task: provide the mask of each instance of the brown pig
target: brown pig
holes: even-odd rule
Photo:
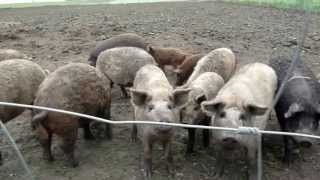
[[[109,80],[92,66],[82,63],[72,63],[59,68],[53,72],[44,80],[40,86],[34,102],[35,105],[40,106],[62,109],[75,112],[82,113],[108,119],[110,118],[110,95]],[[56,134],[62,139],[62,143],[61,147],[68,159],[68,163],[73,167],[77,166],[78,162],[74,156],[74,151],[78,133],[78,127],[84,127],[84,139],[93,139],[94,137],[89,128],[91,120],[65,114],[40,110],[34,110],[33,112],[32,127],[36,132],[43,148],[43,157],[51,162],[53,158],[51,151],[52,134]],[[108,138],[111,138],[111,128],[108,123],[106,129],[106,134]]]
[[[174,71],[176,74],[176,86],[180,86],[187,81],[187,80],[192,73],[194,69],[194,68],[199,60],[205,55],[203,54],[194,54],[196,55],[191,55],[187,56],[185,60],[182,64],[178,65],[176,69]]]
[[[185,59],[189,54],[186,53],[179,49],[175,48],[165,48],[155,47],[149,46],[148,51],[154,58],[157,63],[162,70],[164,70],[164,68],[166,65],[171,66],[175,69],[177,68],[177,66],[183,63]]]

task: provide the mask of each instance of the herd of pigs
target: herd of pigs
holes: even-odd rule
[[[320,86],[311,70],[300,60],[286,82],[284,80],[291,63],[290,59],[286,57],[279,57],[271,59],[269,64],[254,62],[238,68],[239,60],[229,48],[217,48],[206,54],[192,54],[176,48],[156,47],[146,42],[143,37],[132,33],[128,33],[115,36],[99,43],[92,50],[87,63],[70,63],[51,72],[28,60],[27,56],[17,50],[7,49],[0,50],[0,101],[34,105],[62,109],[91,115],[102,118],[111,119],[110,105],[112,101],[111,90],[114,85],[119,85],[125,98],[129,97],[134,110],[134,116],[136,120],[236,128],[243,126],[265,129],[269,119],[267,111],[272,104],[275,94],[282,83],[287,83],[274,110],[282,131],[310,134],[317,134],[320,117]],[[51,151],[51,144],[53,133],[62,139],[61,147],[66,156],[68,164],[73,167],[77,166],[78,162],[74,156],[74,151],[79,127],[84,128],[84,139],[95,139],[90,129],[91,120],[54,112],[32,109],[32,116],[31,125],[43,148],[43,158],[49,161],[54,161]],[[224,170],[224,159],[230,152],[243,147],[246,151],[249,180],[257,180],[257,144],[254,136],[237,134],[221,131],[202,130],[203,146],[208,147],[210,143],[220,148],[217,164],[217,175],[222,175]],[[132,125],[131,140],[136,142],[138,134],[143,144],[144,158],[144,175],[147,180],[152,178],[152,148],[155,143],[160,143],[163,147],[168,171],[173,162],[172,145],[175,130],[172,126],[161,125]],[[288,136],[284,136],[284,161],[288,163],[293,162],[295,149],[302,147],[311,147],[314,142],[310,139]],[[22,113],[24,109],[20,108],[0,106],[0,118],[5,123]],[[188,140],[186,150],[187,155],[194,152],[196,129],[186,128],[188,132]],[[172,66],[177,78],[174,86],[169,83],[164,70],[164,66]],[[110,124],[106,124],[104,129],[106,138],[112,139],[112,128]],[[0,163],[3,161],[0,153]]]

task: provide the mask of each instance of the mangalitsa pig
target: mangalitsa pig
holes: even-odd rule
[[[277,77],[275,71],[268,65],[260,63],[252,63],[244,66],[224,85],[213,100],[202,102],[202,108],[211,118],[213,126],[232,128],[238,128],[242,126],[255,127],[262,130],[265,129],[269,117],[267,111],[269,106],[271,106],[277,86]],[[257,146],[256,137],[252,135],[244,135],[222,131],[213,131],[213,137],[218,144],[221,145],[220,153],[218,162],[219,174],[223,173],[224,163],[223,157],[228,157],[228,153],[244,147],[247,153],[246,155],[248,164],[248,172],[250,180],[257,180]]]
[[[226,48],[219,48],[210,52],[199,60],[194,68],[194,70],[190,76],[187,81],[183,86],[186,86],[193,81],[201,74],[205,72],[214,72],[220,75],[224,80],[224,81],[228,81],[230,78],[234,73],[236,69],[237,62],[234,54],[230,49]]]
[[[34,98],[39,86],[44,79],[46,75],[44,70],[37,64],[31,61],[22,59],[12,59],[10,60],[5,60],[0,62],[0,84],[0,101],[5,102],[17,103],[22,104],[33,104]],[[1,121],[5,123],[16,117],[22,113],[26,109],[18,107],[0,106],[0,117]],[[0,165],[2,162],[2,157],[0,152]]]
[[[113,48],[102,52],[99,56],[97,62],[96,68],[106,76],[110,80],[111,84],[110,86],[112,87],[113,83],[119,85],[121,89],[124,96],[126,97],[128,96],[125,87],[129,87],[132,86],[136,73],[141,67],[147,64],[156,64],[156,63],[153,57],[145,51],[139,48],[133,47],[116,47],[118,48]]]
[[[102,74],[93,67],[87,64],[81,63],[73,63],[60,67],[53,72],[41,83],[34,102],[35,105],[66,110],[90,115],[108,119],[110,118],[110,102],[111,104],[110,93],[109,80]],[[33,113],[32,126],[38,136],[39,141],[43,148],[43,155],[45,160],[53,161],[53,157],[51,151],[52,136],[55,134],[59,136],[62,140],[61,148],[68,158],[68,165],[74,167],[78,165],[78,161],[74,158],[74,151],[78,133],[78,128],[82,127],[84,130],[84,138],[89,140],[94,138],[90,130],[90,124],[92,120],[55,112],[39,110],[34,110]],[[106,134],[108,138],[111,138],[111,128],[109,124],[106,124]]]
[[[290,75],[288,80],[275,107],[276,115],[282,131],[315,135],[319,135],[318,129],[320,117],[320,85],[310,68],[300,59]],[[293,159],[293,149],[300,147],[311,147],[315,143],[313,139],[302,137],[284,136],[284,161],[289,164]],[[286,83],[284,79],[292,62],[291,60],[285,57],[279,57],[271,59],[270,64],[277,72],[279,87],[282,83]]]
[[[133,87],[130,92],[132,97],[131,102],[134,108],[135,116],[135,120],[156,122],[177,123],[179,122],[179,115],[181,108],[187,103],[189,89],[174,90],[168,81],[163,71],[155,65],[148,64],[140,68],[136,75]],[[141,136],[144,148],[144,170],[146,179],[151,179],[152,171],[152,148],[155,143],[161,143],[164,147],[165,155],[169,171],[172,160],[172,145],[174,130],[171,126],[161,125],[139,125],[139,132]],[[132,137],[134,141],[137,137],[137,126],[133,124]]]
[[[181,119],[183,123],[194,125],[210,125],[210,118],[203,112],[201,108],[201,102],[206,101],[213,99],[217,94],[220,89],[224,85],[224,81],[222,77],[216,73],[212,72],[205,72],[189,84],[187,88],[191,89],[190,90],[189,97],[187,105],[181,110]],[[192,128],[188,128],[188,137],[187,153],[192,153],[195,141],[195,135],[196,129]],[[209,144],[209,130],[203,130],[203,143],[206,148]]]

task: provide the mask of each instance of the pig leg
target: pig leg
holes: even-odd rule
[[[257,153],[256,148],[251,148],[253,147],[249,148],[248,148],[247,152],[247,156],[248,160],[247,158],[248,168],[248,174],[249,180],[257,180],[258,174],[257,169],[258,171],[257,166]]]
[[[74,155],[75,143],[77,138],[78,130],[77,128],[73,129],[70,129],[66,130],[62,137],[63,142],[61,146],[61,148],[64,152],[66,155],[68,163],[71,167],[77,167],[79,163],[78,162],[75,158]]]
[[[110,140],[112,139],[112,133],[113,135],[112,130],[112,124],[106,123],[105,126],[105,137]],[[110,109],[109,109],[105,111],[105,115],[106,119],[107,119],[111,120]]]
[[[188,131],[188,138],[187,149],[186,153],[187,155],[192,153],[194,152],[193,147],[194,149],[195,137],[195,129],[193,128],[189,128],[187,129]]]
[[[112,138],[112,133],[113,135],[112,130],[112,125],[108,123],[106,123],[105,128],[105,135],[107,139],[111,140]]]
[[[54,159],[51,152],[52,133],[48,133],[48,131],[41,125],[37,127],[37,131],[39,140],[41,145],[43,149],[43,158],[51,163]]]
[[[282,137],[284,138],[284,159],[283,159],[285,164],[289,165],[288,166],[292,163],[293,159],[293,153],[294,143],[292,139],[292,137],[286,136]]]
[[[210,143],[210,130],[208,129],[204,129],[202,130],[203,138],[203,146],[206,148],[208,148]],[[203,125],[208,126],[210,125],[210,121],[204,121]]]
[[[130,97],[129,96],[125,87],[126,86],[120,85],[119,85],[121,89],[122,95],[126,98]]]
[[[132,142],[136,142],[137,140],[137,125],[133,124],[132,127],[131,136],[131,140]]]
[[[83,123],[84,135],[84,139],[88,140],[92,140],[95,139],[92,133],[91,134],[90,126],[90,122],[85,122],[89,120],[81,120],[85,123]]]
[[[228,155],[227,154],[221,146],[218,146],[217,149],[218,154],[217,155],[216,167],[215,174],[215,178],[219,178],[219,179],[223,176],[224,172],[225,165],[225,161],[224,157]]]
[[[143,143],[144,149],[144,176],[146,180],[151,180],[152,172],[152,144],[149,139],[145,139]]]
[[[167,161],[166,167],[169,174],[171,174],[171,169],[173,169],[173,162],[172,149],[171,145],[172,146],[171,140],[169,140],[163,144],[164,149],[165,153],[165,158]]]

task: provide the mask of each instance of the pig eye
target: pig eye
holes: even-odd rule
[[[220,118],[224,118],[226,115],[226,113],[224,112],[222,112],[219,114]]]
[[[169,110],[173,109],[173,106],[169,104],[167,107]]]
[[[193,108],[195,109],[194,110],[196,111],[200,109],[201,108],[197,106]]]
[[[239,120],[245,120],[246,118],[244,114],[241,114],[239,118],[241,119]]]
[[[149,112],[153,110],[154,109],[154,105],[150,105],[149,104],[148,109]]]

